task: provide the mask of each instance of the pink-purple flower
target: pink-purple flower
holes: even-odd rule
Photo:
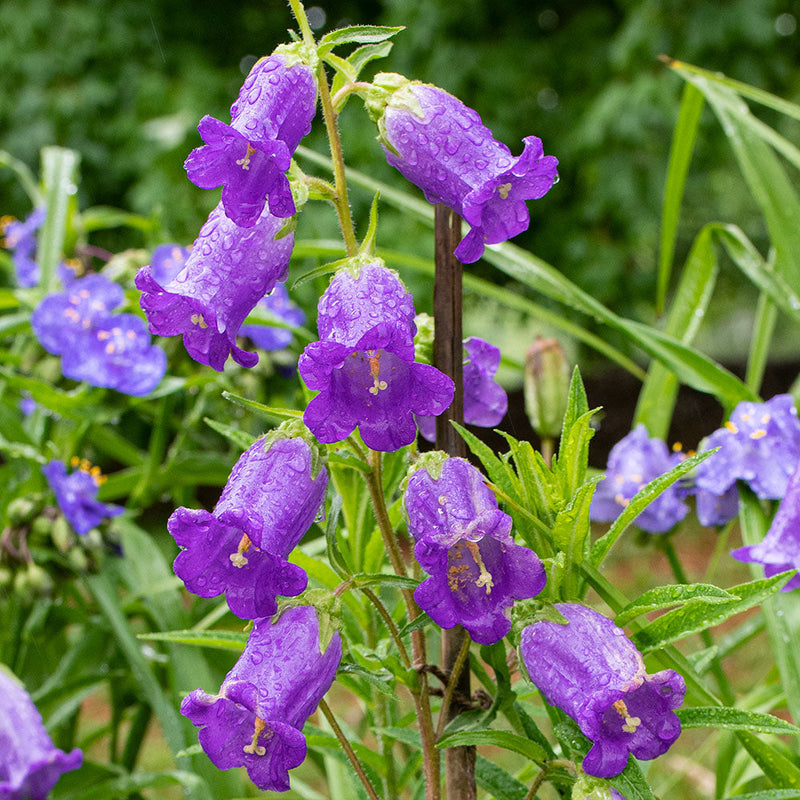
[[[76,748],[68,753],[57,748],[46,731],[40,714],[26,690],[13,676],[0,665],[0,696],[2,700],[2,710],[0,714],[0,799],[5,800],[44,800],[63,773],[77,769],[82,765],[83,757],[81,750]]]
[[[679,454],[670,452],[666,444],[660,439],[650,438],[644,425],[639,424],[612,448],[609,457],[605,478],[598,483],[591,503],[590,518],[595,521],[608,522],[615,520],[641,488],[678,464],[681,458]],[[678,488],[673,484],[656,497],[636,518],[635,522],[641,529],[650,533],[664,533],[685,517],[689,507],[682,501]]]
[[[312,524],[324,500],[328,477],[325,468],[317,464],[318,455],[302,436],[293,436],[291,425],[256,441],[237,461],[213,513],[180,507],[170,517],[167,528],[182,550],[175,559],[174,570],[191,592],[202,597],[214,597],[224,593],[231,611],[242,619],[270,616],[277,610],[276,596],[296,596],[306,589],[307,576],[301,568],[287,561],[288,556]]]
[[[415,539],[415,557],[430,577],[418,586],[414,594],[416,601],[441,628],[451,628],[460,623],[480,644],[491,644],[498,641],[510,631],[511,623],[508,612],[514,601],[535,596],[544,588],[546,577],[542,562],[532,550],[514,543],[511,534],[512,519],[499,509],[496,498],[477,469],[461,458],[449,458],[434,465],[434,456],[428,456],[430,467],[420,467],[410,476],[404,499],[409,531]]]
[[[523,153],[517,157],[484,126],[478,113],[447,92],[435,86],[410,81],[398,75],[380,73],[375,79],[376,90],[368,102],[376,118],[387,161],[421,189],[430,203],[443,203],[455,211],[472,227],[455,250],[456,257],[465,264],[481,258],[485,245],[503,242],[527,229],[531,220],[525,200],[541,198],[553,185],[557,177],[557,158],[544,155],[541,140],[534,136],[525,137]]]
[[[141,267],[136,276],[136,286],[143,292],[140,303],[147,316],[150,331],[161,336],[183,335],[184,344],[192,359],[222,372],[229,353],[242,366],[253,367],[259,357],[236,346],[236,338],[242,323],[263,296],[286,277],[294,239],[293,232],[276,238],[286,222],[264,209],[256,224],[247,228],[239,227],[225,215],[219,203],[204,224],[182,269],[162,286],[154,276],[151,266]]]
[[[106,519],[123,513],[124,507],[104,503],[97,500],[98,491],[103,479],[98,468],[89,466],[86,462],[78,462],[74,471],[68,472],[65,462],[58,460],[52,460],[42,467],[42,471],[56,497],[56,501],[64,516],[76,533],[83,535]]]
[[[550,705],[558,707],[578,723],[581,730],[593,743],[582,763],[587,774],[603,778],[614,777],[624,770],[630,752],[638,759],[649,760],[664,754],[680,735],[682,725],[674,711],[683,701],[686,687],[682,676],[670,669],[647,675],[641,655],[636,647],[612,621],[592,609],[577,604],[556,604],[556,608],[567,621],[567,625],[545,620],[535,622],[524,629],[521,636],[520,652],[531,681],[536,685]]]
[[[320,340],[307,346],[299,360],[299,371],[309,389],[319,390],[306,409],[303,421],[321,442],[330,443],[344,440],[358,427],[364,443],[373,450],[392,451],[411,443],[417,434],[413,415],[439,415],[451,404],[454,391],[453,381],[434,367],[414,362],[414,301],[395,273],[376,261],[339,271],[319,301],[318,310],[318,328]]]
[[[465,423],[483,427],[494,427],[501,422],[507,411],[508,399],[504,388],[494,379],[502,357],[499,348],[478,337],[469,337],[463,341],[464,356],[463,371],[463,411]],[[427,440],[433,442],[435,438],[435,417],[416,416],[416,423],[421,435]]]
[[[256,224],[268,199],[270,213],[277,217],[290,217],[295,209],[286,172],[299,142],[310,130],[315,111],[316,89],[311,68],[285,47],[255,64],[241,88],[238,99],[231,107],[231,125],[206,115],[197,127],[205,143],[188,156],[184,165],[190,180],[201,188],[210,189],[222,186],[222,204],[228,217],[238,225],[248,227]]]
[[[267,618],[256,619],[243,654],[223,681],[218,694],[212,695],[196,688],[181,703],[181,713],[199,728],[199,742],[212,761],[220,770],[244,766],[250,778],[260,790],[287,791],[289,787],[288,771],[302,763],[306,754],[306,741],[301,729],[333,682],[341,656],[341,639],[336,631],[323,653],[320,643],[318,618],[312,606],[287,608],[274,622]]]
[[[150,274],[154,281],[163,287],[167,284],[183,269],[192,249],[176,244],[168,243],[157,246],[151,255]]]
[[[762,541],[756,544],[742,547],[731,552],[732,556],[741,561],[763,564],[766,578],[784,571],[800,568],[800,461],[798,461],[783,498],[767,533]],[[782,591],[787,591],[800,587],[800,575],[795,575],[783,586]]]
[[[3,234],[2,247],[12,250],[12,259],[15,269],[17,284],[23,288],[35,286],[40,282],[40,270],[35,258],[37,245],[36,232],[46,219],[46,210],[43,206],[33,210],[23,222],[7,216],[0,218],[0,230]]]

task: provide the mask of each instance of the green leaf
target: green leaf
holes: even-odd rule
[[[276,420],[297,419],[303,417],[303,412],[295,409],[272,407],[263,404],[238,395],[228,391],[223,391],[222,396],[236,404],[255,411],[271,420]]]
[[[687,175],[693,151],[704,101],[703,94],[695,87],[688,83],[684,87],[678,120],[673,135],[669,159],[662,211],[656,304],[657,314],[663,309],[669,282],[677,234],[677,230]]]
[[[717,259],[713,235],[716,225],[705,225],[695,239],[682,271],[680,281],[672,303],[665,328],[666,332],[688,345],[692,342],[709,305],[718,274]],[[668,367],[657,361],[651,365],[639,396],[633,424],[644,423],[652,437],[666,438],[677,397],[678,383],[676,376]]]
[[[243,450],[247,450],[253,443],[253,437],[240,429],[236,427],[222,423],[208,417],[204,417],[204,422],[210,427],[236,446]]]
[[[139,634],[138,639],[149,641],[160,641],[229,650],[240,652],[243,650],[248,638],[248,634],[235,631],[218,630],[204,631],[197,631],[191,630],[169,631]]]
[[[790,571],[781,573],[771,578],[758,580],[732,587],[729,592],[740,599],[731,602],[719,603],[716,598],[711,603],[698,601],[666,613],[644,627],[633,636],[633,640],[642,652],[649,652],[689,635],[719,624],[734,615],[761,603],[780,589],[794,573]]]
[[[546,760],[547,756],[544,750],[537,744],[529,739],[507,731],[495,730],[483,730],[479,731],[461,731],[444,736],[436,742],[436,748],[443,748],[467,746],[492,745],[516,752],[533,761],[540,763]]]
[[[77,174],[80,156],[77,152],[65,148],[50,146],[42,149],[41,154],[42,181],[44,186],[44,197],[47,215],[37,238],[37,259],[41,272],[40,286],[51,291],[55,285],[57,265],[63,256],[68,224],[69,205],[74,205],[77,192]]]
[[[737,737],[747,750],[750,755],[769,779],[779,786],[793,786],[796,790],[800,789],[800,769],[781,753],[749,731],[737,731]]]
[[[725,590],[709,584],[681,584],[656,587],[645,592],[622,609],[615,617],[615,623],[621,627],[625,625],[631,620],[645,613],[687,603],[696,600],[701,600],[707,603],[715,603],[733,601],[738,600],[736,596]]]
[[[798,800],[800,793],[795,789],[771,789],[740,795],[730,796],[724,800]]]
[[[590,561],[595,566],[599,566],[606,557],[613,546],[625,530],[635,519],[648,504],[685,474],[692,470],[700,463],[713,454],[717,450],[708,450],[688,458],[665,473],[644,486],[631,500],[611,526],[606,534],[599,538],[592,547]]]
[[[104,390],[89,387],[84,384],[69,392],[55,388],[46,382],[13,373],[5,369],[0,369],[0,375],[11,387],[28,393],[36,403],[65,417],[72,419],[92,420],[96,421],[99,414],[98,406],[105,394]]]
[[[523,800],[527,798],[528,790],[526,786],[497,765],[482,756],[476,756],[475,773],[476,783],[483,789],[488,792],[490,797],[494,800]]]
[[[81,226],[85,232],[90,232],[119,227],[128,227],[148,233],[154,229],[154,223],[152,219],[116,208],[104,206],[95,206],[80,212],[79,221]]]
[[[377,584],[392,586],[399,588],[415,589],[419,585],[419,581],[415,579],[386,573],[379,574],[359,574],[355,575],[351,578],[352,584],[355,588],[361,588]]]
[[[676,712],[683,728],[710,727],[731,730],[744,730],[756,733],[775,734],[786,734],[795,735],[800,734],[800,729],[787,721],[771,715],[733,708],[711,707],[693,707],[678,709]]]
[[[321,58],[335,47],[346,44],[370,44],[383,42],[391,38],[404,29],[404,26],[395,27],[383,26],[358,25],[340,28],[325,34],[318,42],[318,52]]]

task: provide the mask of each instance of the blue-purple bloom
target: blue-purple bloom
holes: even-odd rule
[[[0,696],[2,700],[2,712],[0,716],[0,799],[5,800],[44,800],[63,773],[77,769],[82,765],[83,757],[81,750],[76,748],[67,753],[55,747],[43,724],[42,718],[26,689],[0,665]]]
[[[463,341],[464,356],[463,373],[463,411],[464,423],[484,427],[494,427],[501,422],[507,411],[508,399],[504,389],[494,378],[500,363],[501,354],[499,349],[479,337],[469,337]],[[428,441],[435,442],[435,417],[429,416],[425,417],[417,416],[416,422],[421,435]]]
[[[401,76],[383,73],[375,77],[375,99],[368,102],[375,114],[387,161],[424,192],[429,203],[444,203],[461,216],[472,227],[455,250],[456,257],[465,264],[481,258],[485,245],[503,242],[527,229],[531,221],[525,200],[541,198],[553,185],[557,177],[557,158],[544,156],[541,140],[534,136],[525,137],[523,153],[515,158],[504,144],[494,139],[491,130],[483,125],[480,116],[454,96],[435,86],[409,81]]]
[[[136,396],[148,394],[160,381],[166,370],[166,356],[160,348],[152,343],[143,321],[132,313],[112,314],[125,296],[120,286],[98,273],[75,279],[68,279],[69,271],[64,271],[68,282],[64,291],[46,296],[37,306],[31,318],[32,327],[42,346],[49,352],[61,356],[61,367],[65,377]]]
[[[223,185],[222,204],[228,217],[238,225],[248,227],[256,224],[268,199],[271,214],[277,217],[291,217],[295,209],[286,172],[299,142],[310,130],[315,111],[316,91],[312,70],[285,46],[256,63],[241,88],[238,99],[231,107],[231,121],[230,126],[208,115],[201,120],[198,129],[205,143],[190,154],[184,163],[189,179],[201,188],[210,189]]]
[[[663,441],[656,438],[650,438],[644,425],[639,424],[611,449],[606,470],[606,477],[598,483],[591,503],[590,517],[593,521],[608,522],[615,520],[638,491],[653,480],[676,466],[682,460],[679,454],[671,453]],[[641,529],[650,533],[664,533],[685,517],[689,507],[682,501],[677,487],[673,484],[665,490],[637,516],[635,522]]]
[[[566,625],[542,619],[524,628],[521,636],[520,651],[530,679],[543,694],[548,703],[559,708],[571,717],[593,744],[583,761],[583,769],[587,774],[603,778],[615,777],[625,768],[630,752],[638,759],[650,760],[665,753],[682,732],[680,722],[674,711],[683,701],[686,686],[682,677],[671,669],[647,675],[642,657],[636,647],[612,621],[592,609],[574,604],[556,604],[556,608],[567,621]]]
[[[216,696],[197,689],[190,693],[181,703],[181,713],[199,728],[199,742],[212,762],[221,770],[244,766],[254,784],[262,790],[285,791],[289,789],[288,771],[302,763],[306,753],[306,741],[301,729],[333,682],[341,656],[341,639],[336,631],[325,651],[321,651],[318,619],[313,606],[287,608],[274,623],[267,618],[256,619],[243,654],[225,678]]]
[[[256,309],[266,313],[268,317],[291,326],[301,326],[306,322],[306,316],[302,309],[291,300],[284,283],[278,283],[273,290],[258,302]],[[259,348],[265,351],[273,351],[283,349],[289,346],[293,340],[293,334],[290,329],[276,326],[253,324],[241,325],[239,335],[248,337]]]
[[[325,468],[315,464],[318,454],[301,436],[292,436],[290,427],[258,440],[238,459],[213,513],[179,507],[168,520],[168,530],[183,549],[174,560],[174,571],[185,583],[188,590],[202,597],[216,597],[224,592],[231,611],[242,619],[269,616],[277,611],[276,595],[296,596],[306,589],[307,577],[303,569],[285,560],[312,524],[324,500],[328,477]]]
[[[800,568],[800,461],[799,461],[790,479],[784,496],[767,533],[761,543],[742,547],[732,551],[730,555],[741,561],[763,564],[766,578],[784,571]],[[800,587],[800,574],[793,576],[783,587],[781,591],[788,591]]]
[[[718,496],[724,495],[739,480],[745,481],[760,499],[779,499],[785,495],[788,482],[800,458],[800,424],[792,396],[788,394],[779,394],[764,403],[746,401],[738,404],[727,423],[708,437],[705,444],[706,449],[721,448],[698,466],[695,481],[697,488]]]
[[[41,469],[56,497],[56,501],[64,516],[76,533],[82,536],[106,519],[123,514],[123,507],[98,501],[97,497],[100,485],[103,479],[97,467],[89,467],[86,462],[78,462],[79,468],[68,474],[66,463],[59,460],[52,460]]]
[[[29,216],[23,221],[19,221],[11,217],[0,217],[0,231],[4,235],[2,246],[11,250],[18,285],[25,288],[35,286],[40,282],[40,270],[35,260],[35,255],[37,244],[35,234],[46,218],[46,210],[43,206],[33,210]]]
[[[373,450],[392,451],[411,443],[417,434],[413,415],[439,415],[451,404],[454,391],[453,381],[434,367],[414,362],[414,336],[415,332],[413,299],[395,273],[376,260],[359,266],[340,270],[334,277],[318,304],[318,328],[320,340],[307,345],[299,360],[299,371],[309,389],[321,392],[309,404],[304,415],[306,425],[322,443],[330,443],[344,440],[358,427],[364,443]]]
[[[154,281],[163,287],[173,280],[183,268],[192,249],[176,244],[167,243],[157,246],[152,252],[150,267],[150,274]]]
[[[285,280],[294,240],[293,232],[276,239],[285,222],[265,209],[255,226],[240,228],[226,216],[221,203],[212,211],[200,232],[182,270],[164,285],[159,284],[151,272],[151,266],[142,266],[135,278],[136,286],[143,292],[140,303],[147,316],[150,332],[162,336],[182,334],[185,347],[193,359],[222,372],[229,353],[241,366],[252,367],[259,361],[257,354],[244,351],[236,345],[236,338],[242,323],[261,298],[279,282]]]
[[[441,628],[451,628],[460,623],[480,644],[491,644],[498,641],[510,631],[511,623],[508,612],[514,601],[535,596],[544,588],[546,577],[542,562],[532,550],[514,543],[510,535],[512,519],[498,508],[497,500],[479,471],[464,459],[448,457],[441,466],[441,473],[435,478],[424,466],[416,470],[409,479],[404,499],[409,531],[416,541],[415,557],[430,577],[418,586],[414,594],[416,602]]]

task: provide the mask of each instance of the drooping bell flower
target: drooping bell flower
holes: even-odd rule
[[[306,322],[306,316],[302,309],[291,300],[285,285],[279,282],[271,292],[261,299],[255,309],[266,313],[268,317],[291,326],[301,326]],[[239,334],[249,338],[259,348],[266,351],[273,351],[286,348],[292,343],[294,335],[290,329],[281,327],[266,325],[249,324],[241,326]]]
[[[688,491],[695,497],[697,518],[701,525],[708,527],[712,527],[724,525],[738,514],[739,502],[739,492],[734,482],[721,496],[695,486]]]
[[[46,210],[43,206],[33,210],[29,216],[23,221],[7,216],[0,218],[0,231],[3,235],[2,246],[12,251],[12,260],[14,264],[17,284],[21,287],[26,288],[36,286],[40,279],[40,269],[35,260],[35,254],[37,246],[36,231],[44,223],[46,216]]]
[[[494,378],[500,363],[500,349],[477,337],[469,337],[463,341],[464,358],[463,371],[463,410],[465,423],[483,427],[493,427],[501,422],[507,410],[508,400],[505,390]],[[416,422],[421,435],[428,441],[435,442],[435,416],[422,417],[418,416]]]
[[[318,328],[320,340],[307,345],[299,360],[298,368],[309,389],[321,392],[309,403],[304,415],[306,425],[322,443],[330,443],[344,440],[358,427],[364,443],[373,450],[392,451],[411,443],[417,434],[413,415],[439,415],[451,404],[454,391],[453,381],[434,367],[414,362],[414,314],[413,299],[395,273],[374,258],[371,262],[339,270],[318,304]]]
[[[240,228],[225,215],[222,204],[218,204],[202,227],[182,270],[164,285],[159,284],[148,266],[140,268],[135,279],[136,285],[142,292],[141,305],[146,314],[151,333],[163,336],[182,334],[185,347],[193,359],[222,372],[229,353],[241,366],[252,367],[259,361],[257,354],[246,352],[236,345],[236,337],[242,323],[261,298],[279,282],[285,280],[294,240],[293,231],[276,239],[286,221],[270,214],[266,207],[255,226]]]
[[[61,357],[62,372],[65,377],[136,396],[146,395],[159,383],[166,370],[166,355],[160,348],[153,344],[142,320],[133,314],[115,314],[111,312],[123,301],[124,293],[119,285],[97,273],[74,279],[70,270],[61,270],[62,278],[66,282],[65,291],[45,296],[32,313],[31,323],[35,334],[45,349]]]
[[[299,142],[310,130],[315,113],[316,88],[311,68],[300,59],[298,46],[281,46],[271,55],[256,62],[241,88],[238,99],[230,108],[232,122],[228,125],[208,115],[201,120],[198,129],[205,143],[190,154],[184,165],[190,180],[201,188],[210,189],[222,186],[222,204],[228,217],[238,225],[248,227],[256,224],[268,199],[270,213],[277,217],[290,217],[295,209],[286,172]]]
[[[444,454],[435,454],[420,463],[432,465],[418,468],[409,479],[404,499],[409,531],[416,541],[415,557],[430,577],[418,586],[414,594],[416,601],[441,628],[451,628],[460,623],[480,644],[491,644],[498,641],[510,631],[511,623],[508,612],[514,600],[534,597],[544,588],[546,577],[542,562],[532,550],[514,543],[510,535],[512,519],[498,508],[497,500],[479,471],[464,459],[448,458],[441,463]],[[442,468],[437,476],[437,460]]]
[[[383,72],[375,77],[373,88],[366,105],[376,120],[387,161],[422,190],[429,203],[443,203],[460,215],[472,228],[456,248],[455,255],[464,264],[480,259],[486,244],[500,243],[526,230],[531,222],[525,200],[541,198],[553,185],[557,177],[557,158],[544,156],[541,140],[534,136],[525,137],[523,153],[515,158],[504,144],[494,139],[491,130],[482,124],[480,116],[454,96],[437,87],[409,80],[399,75]]]
[[[73,459],[74,472],[69,473],[65,462],[58,460],[52,460],[42,467],[42,471],[55,495],[57,503],[67,521],[78,535],[83,535],[106,519],[122,514],[125,509],[120,506],[104,503],[97,500],[99,488],[104,479],[98,467],[92,467],[85,461]]]
[[[174,570],[192,593],[202,597],[216,597],[224,592],[231,611],[239,617],[249,619],[273,615],[277,609],[277,595],[296,596],[306,589],[307,577],[303,569],[285,560],[312,524],[324,500],[328,477],[326,469],[318,464],[318,452],[301,436],[292,434],[298,428],[295,422],[257,441],[238,459],[213,513],[179,507],[168,520],[168,530],[182,550],[175,559]]]
[[[556,604],[556,608],[567,621],[566,625],[544,620],[526,626],[521,635],[520,652],[530,678],[550,705],[558,707],[576,721],[582,731],[593,743],[581,766],[587,774],[604,778],[614,777],[624,770],[631,752],[637,759],[650,760],[665,753],[682,732],[680,722],[674,711],[683,701],[686,686],[681,675],[668,669],[650,675],[646,673],[642,657],[636,647],[612,621],[592,609],[574,604]]]
[[[287,791],[289,787],[288,771],[302,763],[306,754],[306,741],[301,729],[333,682],[341,656],[341,639],[336,631],[323,653],[320,643],[318,618],[312,606],[289,607],[274,623],[268,618],[256,619],[243,654],[225,678],[217,695],[210,695],[200,689],[191,692],[181,703],[181,713],[199,728],[200,744],[213,763],[222,770],[244,765],[250,778],[260,790]]]
[[[638,491],[648,483],[671,469],[679,463],[681,458],[679,454],[670,452],[666,444],[660,439],[650,438],[644,425],[639,424],[611,449],[606,470],[606,477],[597,484],[590,508],[590,517],[593,521],[608,522],[615,520]],[[641,529],[650,533],[665,533],[685,517],[689,510],[687,505],[682,501],[677,487],[673,484],[665,490],[637,516],[635,522]]]
[[[82,751],[76,748],[68,753],[56,748],[45,729],[40,713],[22,684],[0,665],[0,695],[2,702],[0,713],[0,799],[5,800],[44,800],[63,773],[78,769],[83,761]]]
[[[762,541],[756,544],[742,547],[732,551],[730,555],[741,561],[763,564],[766,578],[781,572],[792,569],[800,569],[800,462],[798,462],[769,530]],[[782,591],[788,591],[800,587],[800,575],[795,575],[782,587]]]
[[[724,495],[737,480],[745,481],[760,499],[780,499],[785,495],[788,482],[800,458],[800,424],[792,396],[788,394],[779,394],[764,403],[745,401],[737,405],[727,423],[709,436],[705,444],[706,449],[721,448],[697,467],[695,482],[697,487],[718,496]]]

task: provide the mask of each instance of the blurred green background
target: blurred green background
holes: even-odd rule
[[[654,294],[659,214],[670,143],[682,85],[656,58],[662,52],[798,100],[798,5],[785,0],[582,2],[542,2],[535,0],[332,0],[315,5],[307,4],[318,34],[347,23],[406,25],[389,57],[368,67],[367,78],[379,68],[440,85],[476,108],[498,137],[519,153],[521,137],[534,133],[543,139],[546,152],[560,158],[560,182],[546,198],[531,205],[533,220],[530,231],[514,240],[553,264],[604,303],[627,316],[647,318]],[[227,121],[229,106],[253,60],[286,39],[292,20],[286,3],[275,0],[28,0],[0,4],[0,146],[37,171],[39,148],[53,143],[82,153],[81,206],[106,204],[161,217],[163,238],[190,243],[218,194],[199,190],[184,177],[183,159],[200,141],[194,127],[206,112]],[[765,250],[763,223],[745,188],[719,126],[706,109],[689,180],[678,260],[702,224],[712,218],[735,221]],[[348,163],[403,188],[405,182],[385,164],[359,100],[345,108],[342,125]],[[27,214],[27,201],[9,171],[0,171],[0,213]],[[427,251],[427,232],[417,243],[389,212],[380,243]],[[307,223],[306,235],[334,233],[332,215]],[[355,211],[363,211],[371,198],[354,194]],[[324,153],[325,145],[317,130],[308,143]],[[787,119],[767,118],[785,133]]]

